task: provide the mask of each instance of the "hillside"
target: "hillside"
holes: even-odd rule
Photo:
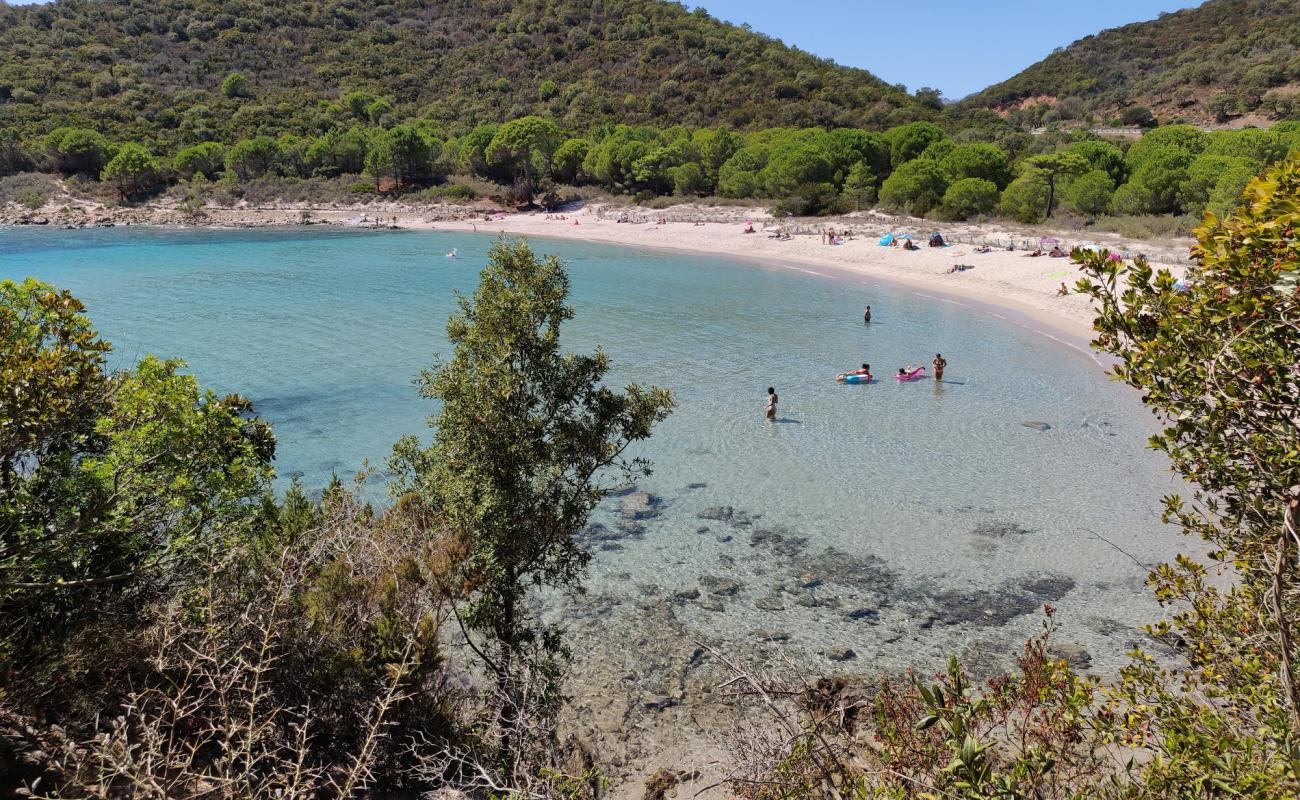
[[[863,70],[841,67],[759,34],[661,0],[444,0],[237,0],[228,3],[209,0],[65,0],[42,6],[7,6],[0,0],[0,124],[28,137],[62,125],[90,126],[123,138],[152,139],[162,148],[216,138],[227,141],[258,134],[319,133],[335,122],[341,109],[379,124],[423,116],[455,132],[532,113],[546,115],[577,131],[603,123],[726,125],[741,128],[824,125],[880,128],[933,113],[912,97]],[[225,83],[232,73],[241,73],[245,82]]]
[[[1121,118],[1126,109],[1148,107],[1160,121],[1223,122],[1246,114],[1268,119],[1287,119],[1300,115],[1300,4],[1292,0],[1211,0],[1196,8],[1165,14],[1153,21],[1132,24],[1085,37],[1010,78],[961,101],[957,109],[992,108],[1004,112],[1038,106],[1037,114],[1052,110],[1047,120],[1094,117],[1099,123]]]

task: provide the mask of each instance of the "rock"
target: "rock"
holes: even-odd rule
[[[1035,429],[1041,431],[1050,431],[1051,425],[1045,422],[1039,421],[1027,421],[1022,423],[1023,426]]]
[[[852,649],[845,648],[828,651],[826,654],[830,660],[840,662],[856,659],[857,655]]]
[[[739,591],[742,585],[734,579],[706,575],[699,578],[700,584],[713,595],[720,596],[735,596]]]
[[[666,695],[660,695],[647,700],[643,701],[642,705],[647,709],[655,711],[661,711],[677,704],[677,700]]]
[[[622,544],[615,542],[602,542],[599,549],[604,552],[619,552],[624,550],[624,546]]]
[[[692,490],[706,488],[708,484],[704,482],[693,482],[687,484],[687,489]]]
[[[972,534],[988,538],[998,539],[1025,535],[1034,532],[1014,522],[991,522],[979,524],[972,530]]]
[[[675,602],[684,602],[690,600],[696,600],[700,598],[701,594],[698,589],[689,589],[676,592],[672,595],[672,600]]]
[[[770,544],[775,544],[783,541],[784,537],[781,533],[768,529],[760,529],[755,531],[751,534],[750,543],[751,547]]]
[[[638,584],[637,589],[640,593],[646,596],[655,596],[659,594],[661,590],[659,586],[655,584]]]
[[[870,621],[878,620],[879,614],[878,610],[873,608],[860,607],[848,611],[846,615],[848,618],[856,621],[866,619]]]
[[[826,604],[811,593],[799,595],[795,600],[795,604],[804,607],[815,608]]]
[[[721,543],[725,543],[729,542],[733,540],[733,536],[729,535],[719,535],[715,536],[716,541]]]
[[[807,572],[799,576],[799,586],[806,589],[812,589],[817,588],[823,585],[823,582],[815,573]]]
[[[725,612],[725,605],[721,600],[715,597],[705,597],[699,601],[699,607],[704,610],[715,612]]]
[[[784,611],[783,601],[779,595],[770,595],[759,599],[754,604],[757,609],[768,611]]]
[[[726,521],[731,519],[734,514],[734,509],[730,506],[716,506],[707,508],[697,513],[697,518],[720,521]]]
[[[707,526],[700,526],[694,531],[698,534],[704,534],[710,532],[710,528]]]
[[[640,522],[627,519],[619,519],[614,525],[622,535],[627,537],[639,539],[644,535],[646,529],[644,525]]]
[[[1070,643],[1056,643],[1049,646],[1047,653],[1054,658],[1066,660],[1074,670],[1086,670],[1091,666],[1092,660],[1087,650],[1078,644]]]
[[[785,642],[789,641],[791,637],[789,633],[782,631],[776,631],[768,629],[760,629],[753,632],[753,635],[761,641],[768,642]]]
[[[625,519],[638,520],[652,519],[660,515],[662,503],[661,499],[651,493],[643,491],[635,491],[623,497],[620,503],[620,512]]]

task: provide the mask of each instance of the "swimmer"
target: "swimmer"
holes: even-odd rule
[[[451,251],[446,254],[446,258],[457,258],[457,248],[453,247]]]
[[[768,420],[775,420],[777,407],[778,397],[773,387],[768,387],[767,391],[768,395],[767,400],[767,404],[765,410],[765,415]]]
[[[860,369],[852,371],[841,373],[836,377],[836,381],[842,381],[849,376],[865,376],[869,379],[871,378],[870,367],[868,363],[863,363]]]

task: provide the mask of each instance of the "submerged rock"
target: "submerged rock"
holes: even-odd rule
[[[704,597],[698,604],[701,609],[714,612],[725,612],[725,606],[723,602],[716,597]]]
[[[840,662],[856,659],[857,655],[852,649],[846,648],[842,648],[829,651],[826,654],[829,659],[833,661]]]
[[[692,490],[705,488],[709,485],[704,482],[692,482],[687,484],[687,489]]]
[[[672,595],[672,600],[679,603],[691,600],[696,600],[700,598],[701,594],[699,590],[695,589],[689,589],[676,592]]]
[[[699,577],[699,581],[702,586],[713,595],[722,596],[735,596],[740,590],[741,584],[734,579],[707,575]]]
[[[990,522],[977,525],[970,533],[979,536],[997,539],[1024,535],[1034,532],[1014,522]]]
[[[856,621],[865,619],[873,622],[877,620],[879,616],[878,610],[873,608],[859,607],[851,610],[847,612],[846,616],[851,619]]]
[[[768,595],[755,601],[754,605],[758,609],[768,611],[781,611],[785,610],[782,598],[778,595]]]
[[[635,491],[622,498],[620,505],[620,512],[624,518],[634,520],[642,520],[655,518],[661,514],[662,500],[657,496],[649,492],[641,491]]]
[[[782,631],[777,631],[766,629],[760,629],[753,632],[754,636],[761,641],[768,642],[785,642],[789,641],[791,637],[789,633]]]
[[[1047,431],[1051,429],[1051,425],[1042,421],[1024,421],[1021,425],[1041,431]]]

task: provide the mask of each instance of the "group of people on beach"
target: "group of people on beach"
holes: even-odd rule
[[[872,378],[870,363],[863,362],[859,369],[838,374],[835,379],[839,382],[844,382],[851,377],[864,378],[869,382]],[[776,421],[777,407],[779,397],[774,387],[768,386],[767,391],[767,400],[764,411],[766,419]],[[931,363],[935,381],[942,381],[944,373],[948,363],[941,353],[936,353]],[[899,368],[895,376],[900,380],[910,380],[923,369],[912,365]],[[863,317],[866,324],[871,323],[872,317],[871,305],[865,305]]]

